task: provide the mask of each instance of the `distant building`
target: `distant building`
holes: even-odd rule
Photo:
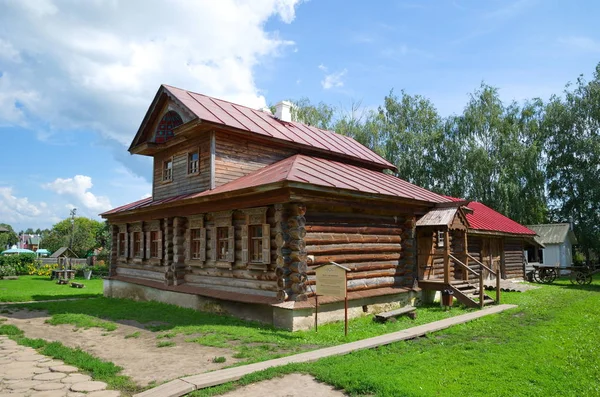
[[[536,252],[528,251],[528,262],[537,262],[545,265],[552,266],[557,265],[564,268],[573,265],[573,251],[572,246],[578,243],[574,233],[569,223],[560,223],[556,224],[546,224],[530,225],[527,227],[533,230],[539,235],[535,239],[545,247],[540,248],[536,259]]]

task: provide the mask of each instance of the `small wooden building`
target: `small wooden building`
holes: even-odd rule
[[[153,196],[101,214],[111,223],[112,239],[110,278],[105,281],[105,296],[158,300],[203,310],[215,310],[274,324],[287,330],[312,326],[315,267],[332,261],[349,268],[348,281],[350,316],[393,304],[405,304],[418,295],[417,238],[417,220],[434,210],[453,212],[452,222],[443,225],[430,223],[426,227],[434,244],[439,228],[449,231],[450,243],[458,248],[451,253],[463,256],[469,222],[462,207],[448,198],[411,184],[387,173],[395,166],[349,137],[291,121],[289,103],[279,102],[275,115],[191,92],[163,85],[158,91],[129,149],[131,153],[153,157]],[[343,302],[338,298],[322,298],[319,319],[326,321],[342,318]]]
[[[548,266],[557,266],[563,268],[572,266],[573,262],[573,246],[578,243],[577,239],[570,223],[558,223],[556,224],[544,224],[530,225],[527,227],[533,230],[539,235],[536,239],[543,247],[536,250],[532,246],[528,251],[528,262],[533,263],[539,263]]]

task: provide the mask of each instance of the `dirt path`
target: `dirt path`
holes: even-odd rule
[[[268,380],[248,385],[231,392],[221,395],[224,397],[262,397],[266,396],[275,397],[304,397],[308,396],[321,397],[341,397],[346,395],[340,391],[336,390],[331,386],[317,381],[311,376],[302,374],[290,374],[283,377]]]
[[[51,317],[46,312],[32,311],[17,311],[9,314],[5,313],[0,316],[7,319],[6,323],[14,325],[23,330],[27,338],[39,338],[51,341],[59,341],[68,347],[79,348],[101,359],[112,362],[124,368],[122,374],[129,376],[139,385],[144,386],[153,381],[159,383],[183,376],[219,369],[237,362],[232,356],[234,352],[228,349],[203,346],[196,343],[184,342],[189,336],[179,335],[171,339],[156,339],[157,333],[146,330],[143,325],[133,321],[119,322],[117,330],[109,332],[98,328],[78,329],[71,325],[49,325],[44,322]],[[175,346],[158,348],[157,342],[168,340],[175,342]],[[212,363],[213,357],[226,357],[226,362],[221,364]],[[136,332],[140,333],[138,337],[124,338]]]

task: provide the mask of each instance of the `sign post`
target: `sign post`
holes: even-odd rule
[[[347,337],[348,327],[348,308],[347,285],[347,274],[350,270],[350,269],[331,261],[330,263],[319,266],[315,268],[316,274],[315,312],[315,331],[317,331],[318,321],[317,322],[318,312],[318,296],[344,297],[344,302],[345,334]]]

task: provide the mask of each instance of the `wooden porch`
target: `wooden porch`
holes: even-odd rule
[[[461,208],[441,208],[432,210],[417,222],[418,265],[419,271],[418,281],[420,289],[438,291],[451,290],[458,301],[469,307],[478,307],[482,308],[486,305],[500,302],[500,290],[501,270],[500,261],[491,261],[490,267],[468,253],[467,221]],[[487,277],[496,279],[496,299],[491,298],[484,293],[484,281]]]

